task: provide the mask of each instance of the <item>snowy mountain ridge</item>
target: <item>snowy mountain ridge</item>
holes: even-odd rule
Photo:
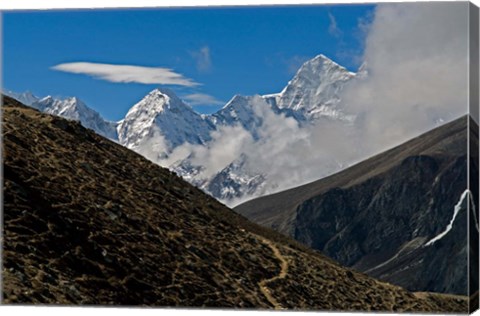
[[[251,153],[242,151],[240,156],[232,157],[211,175],[205,176],[205,167],[209,162],[200,159],[215,160],[222,150],[212,151],[215,146],[213,136],[221,138],[221,131],[240,127],[254,139],[259,145],[275,131],[266,131],[265,121],[268,116],[275,116],[301,128],[327,120],[343,122],[350,122],[354,119],[342,111],[340,100],[340,92],[348,82],[356,78],[356,74],[341,66],[323,55],[319,55],[305,62],[281,92],[259,96],[248,96],[236,95],[223,107],[215,113],[208,115],[197,113],[171,90],[163,87],[155,89],[130,108],[125,117],[117,122],[109,122],[76,97],[59,100],[50,96],[40,99],[27,92],[22,94],[7,93],[11,96],[44,112],[80,121],[83,125],[112,140],[143,155],[153,161],[169,168],[176,172],[188,181],[226,203],[267,193],[272,189],[283,185],[276,183],[269,183],[269,174],[259,174],[258,169],[251,169]],[[179,151],[187,153],[177,157]],[[199,152],[203,153],[202,159],[197,156]]]
[[[304,63],[287,85],[280,93],[264,96],[265,98],[269,99],[281,110],[289,112],[298,120],[309,120],[316,119],[320,117],[344,118],[341,111],[338,107],[340,100],[340,93],[346,83],[357,76],[355,73],[348,71],[345,67],[341,66],[328,58],[325,55],[321,54]]]
[[[117,139],[116,127],[117,123],[108,121],[102,118],[100,114],[94,110],[90,108],[82,101],[76,97],[71,97],[63,99],[56,99],[51,96],[47,96],[32,103],[31,106],[43,112],[73,120],[77,120],[84,126],[93,130],[97,133],[105,137],[113,140]]]
[[[294,118],[299,127],[305,127],[313,124],[321,124],[322,120],[338,121],[347,124],[353,121],[354,117],[343,112],[340,103],[340,95],[343,88],[349,81],[356,79],[356,74],[339,65],[323,55],[319,55],[304,64],[281,92],[260,96],[246,96],[236,95],[221,109],[215,113],[205,118],[215,126],[241,126],[252,135],[253,139],[258,142],[258,146],[262,146],[262,142],[269,134],[262,131],[266,119],[265,113],[269,111],[280,117]],[[203,166],[195,166],[191,156],[169,167],[188,180],[227,204],[232,205],[249,198],[273,192],[280,188],[285,188],[287,184],[272,182],[268,175],[251,169],[250,158],[251,154],[245,152],[210,178],[204,178],[201,171]],[[258,102],[260,98],[265,102]]]
[[[131,108],[125,117],[118,125],[118,137],[119,143],[131,149],[136,150],[140,148],[153,137],[163,137],[163,144],[156,149],[160,158],[172,151],[174,148],[185,143],[196,144],[203,144],[210,139],[210,132],[215,128],[199,114],[188,105],[178,98],[172,90],[164,88],[157,88],[152,91],[145,97]]]
[[[39,100],[39,98],[31,93],[30,91],[26,91],[22,93],[17,93],[13,91],[7,90],[2,90],[2,92],[6,95],[15,99],[24,104],[29,106],[33,103]]]

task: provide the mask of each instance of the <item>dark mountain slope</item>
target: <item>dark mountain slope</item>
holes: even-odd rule
[[[3,247],[3,297],[5,303],[78,304],[114,304],[160,306],[197,306],[357,310],[466,311],[466,302],[463,298],[435,296],[417,297],[398,287],[377,281],[365,275],[342,268],[315,252],[304,250],[294,242],[276,233],[250,223],[167,170],[71,121],[43,114],[5,97],[3,110],[4,208]]]
[[[475,121],[470,117],[469,124],[469,187],[472,194],[472,198],[469,205],[471,210],[469,220],[469,261],[470,267],[479,267],[479,220],[480,216],[479,211],[479,140],[478,136],[479,132],[479,127]],[[479,291],[479,270],[475,268],[470,269],[469,284],[469,295],[475,298],[470,302],[471,310],[478,306]]]
[[[412,291],[428,291],[461,294],[467,294],[467,206],[468,195],[463,195],[467,187],[467,117],[463,117],[334,175],[300,187],[250,201],[237,207],[237,211],[253,221],[278,230],[315,249],[320,250],[341,263],[378,278],[403,286]],[[455,212],[457,204],[458,212],[450,230],[443,236]],[[439,240],[430,242],[436,235]]]

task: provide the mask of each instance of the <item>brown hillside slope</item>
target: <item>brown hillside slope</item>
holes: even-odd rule
[[[167,170],[73,122],[40,113],[6,97],[3,109],[4,207],[3,248],[3,299],[6,304],[85,304],[163,306],[190,306],[362,310],[466,312],[466,301],[460,298],[437,301],[428,297],[419,298],[399,287],[377,281],[365,275],[347,270],[311,251],[304,250],[294,242],[271,231],[252,224]]]

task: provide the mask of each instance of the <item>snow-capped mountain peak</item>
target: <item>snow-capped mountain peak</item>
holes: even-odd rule
[[[272,122],[278,123],[285,117],[289,118],[286,124],[294,119],[300,128],[318,124],[324,119],[344,122],[350,122],[353,118],[343,112],[340,100],[341,91],[347,82],[355,78],[360,78],[365,71],[362,67],[356,75],[324,55],[320,54],[302,65],[295,75],[281,92],[260,96],[250,96],[236,95],[222,108],[214,114],[201,115],[196,112],[170,89],[162,87],[154,89],[132,106],[124,118],[115,124],[101,119],[100,115],[86,106],[82,101],[75,97],[59,100],[49,96],[35,102],[31,105],[45,112],[62,116],[80,121],[84,126],[91,128],[101,134],[118,141],[121,145],[134,150],[157,163],[169,167],[180,174],[188,181],[200,187],[225,202],[256,196],[283,184],[273,183],[268,174],[259,174],[258,170],[252,169],[255,163],[249,151],[241,153],[241,159],[236,158],[228,161],[229,165],[221,170],[209,170],[209,175],[205,177],[205,166],[212,165],[210,160],[221,154],[222,150],[210,149],[219,147],[213,145],[224,140],[227,134],[239,126],[252,136],[254,142],[258,142],[259,146],[274,133]],[[227,158],[221,157],[222,163]]]
[[[194,112],[192,108],[181,100],[172,90],[165,88],[156,88],[149,93],[129,110],[124,120],[130,120],[134,119],[143,123],[143,125],[148,124],[153,124],[157,117],[163,115],[169,115],[165,112],[175,112],[177,113]]]
[[[329,69],[339,70],[352,76],[356,74],[349,71],[345,68],[323,54],[320,54],[305,62],[300,68],[297,72],[294,78],[306,73],[318,74],[326,74],[326,71],[331,70]]]
[[[18,93],[8,90],[4,90],[3,93],[8,96],[13,98],[22,103],[29,106],[33,103],[39,100],[39,98],[29,91],[26,91],[22,93]]]
[[[63,99],[56,99],[49,95],[32,104],[32,106],[44,112],[65,117],[69,119],[77,120],[81,120],[81,117],[87,112],[95,112],[86,106],[81,100],[76,97],[70,97]]]
[[[280,94],[274,96],[276,105],[279,109],[287,109],[295,112],[294,115],[297,119],[309,120],[321,117],[327,117],[342,118],[341,110],[337,106],[340,101],[340,91],[349,80],[355,78],[356,74],[347,70],[345,67],[341,66],[324,55],[320,54],[314,58],[304,63]]]
[[[49,95],[31,104],[31,106],[43,112],[63,117],[69,119],[79,121],[84,126],[93,130],[103,136],[115,140],[117,139],[116,130],[116,123],[104,120],[99,113],[90,108],[82,101],[76,97],[70,97],[63,99],[56,99]]]
[[[210,131],[214,128],[205,119],[179,98],[172,90],[164,88],[158,88],[153,90],[129,110],[126,116],[120,123],[118,127],[119,142],[126,147],[142,151],[142,147],[148,146],[154,138],[164,138],[159,142],[155,142],[158,157],[165,157],[165,155],[176,147],[186,142],[193,144],[201,144],[210,139]]]
[[[258,107],[264,106],[272,108],[272,104],[265,102],[257,102],[260,100],[267,101],[261,96],[248,96],[236,95],[221,109],[208,117],[209,121],[215,126],[231,126],[240,125],[253,136],[254,139],[258,139],[258,128],[262,125],[263,119],[257,112]]]
[[[189,107],[178,98],[172,90],[165,88],[158,88],[153,90],[138,103],[129,111],[140,110],[145,110],[150,111],[154,115],[163,111],[177,107]]]

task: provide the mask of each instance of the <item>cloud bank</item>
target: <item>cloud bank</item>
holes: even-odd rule
[[[346,89],[342,97],[345,110],[358,116],[356,128],[367,152],[377,151],[392,146],[433,128],[443,121],[449,121],[467,113],[468,91],[467,77],[468,65],[468,41],[467,37],[468,23],[468,3],[411,3],[381,4],[377,7],[374,19],[366,39],[364,57],[367,67],[368,76],[363,80],[357,81]]]
[[[187,77],[175,72],[171,69],[158,67],[147,67],[131,65],[123,65],[83,62],[73,62],[71,63],[64,63],[52,67],[54,70],[77,74],[82,74],[91,76],[95,78],[118,83],[130,83],[153,84],[176,85],[190,87],[198,86],[200,84]]]

